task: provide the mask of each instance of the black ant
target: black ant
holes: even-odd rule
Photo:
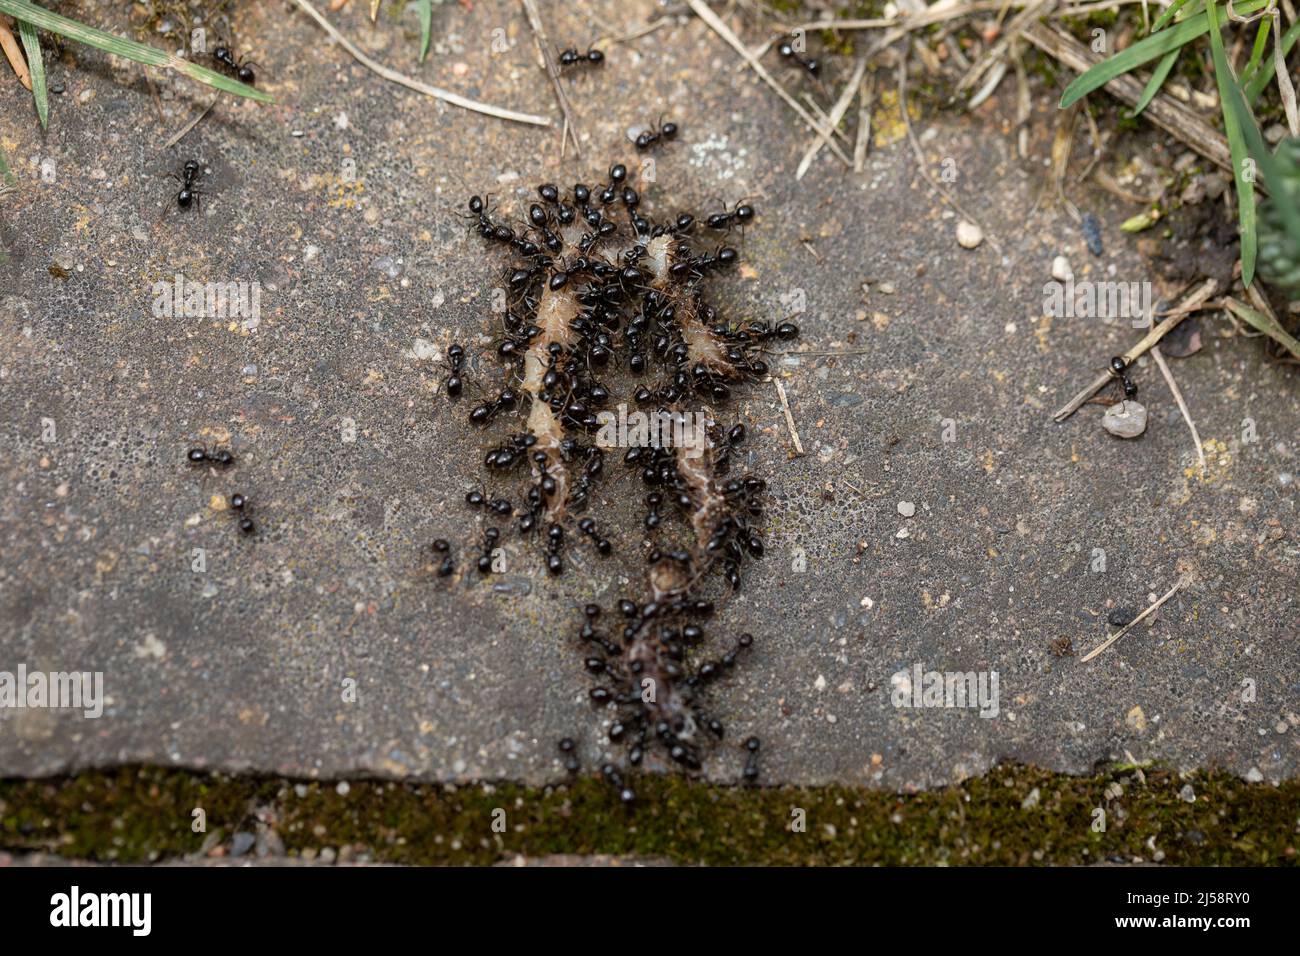
[[[1121,382],[1126,400],[1135,398],[1138,391],[1137,387],[1133,382],[1128,373],[1130,367],[1123,357],[1118,356],[1111,358],[1109,369],[1110,373]]]
[[[463,385],[461,375],[464,365],[464,348],[458,344],[453,344],[448,349],[447,358],[450,368],[450,372],[445,383],[446,394],[450,397],[455,398],[461,394]]]
[[[482,574],[493,572],[494,556],[500,540],[500,530],[495,527],[488,527],[485,532],[484,546],[483,553],[477,561],[477,569]]]
[[[590,538],[598,554],[606,555],[614,552],[614,545],[610,545],[610,538],[602,537],[596,527],[594,518],[584,518],[577,523],[577,529]]]
[[[574,48],[569,48],[560,52],[558,62],[561,70],[567,67],[578,65],[599,66],[603,65],[604,55],[602,51],[592,48],[583,53]]]
[[[752,206],[742,201],[737,203],[735,207],[726,211],[709,215],[704,223],[708,228],[716,230],[730,230],[734,224],[738,223],[742,225],[749,223],[754,217],[755,211]]]
[[[251,86],[255,84],[256,76],[252,67],[259,65],[254,62],[243,59],[237,60],[232,50],[223,45],[215,48],[212,53],[213,58],[224,67],[227,73],[242,82]]]
[[[679,128],[675,122],[662,123],[658,129],[651,128],[642,132],[635,138],[634,145],[638,150],[643,151],[650,149],[662,140],[666,142],[672,139],[677,135]]]
[[[758,764],[758,753],[761,743],[758,737],[751,736],[743,743],[747,753],[746,762],[743,772],[743,776],[746,782],[752,783],[756,781],[759,775]]]
[[[570,773],[576,773],[580,770],[581,766],[575,752],[575,743],[572,738],[564,737],[558,743],[558,748],[565,755],[564,762],[565,769]]]
[[[791,40],[787,39],[782,41],[777,48],[779,55],[788,61],[796,64],[815,79],[820,79],[821,65],[817,59],[802,56],[795,48]]]
[[[225,468],[235,464],[235,459],[231,452],[225,449],[219,449],[210,454],[202,445],[188,449],[187,460],[192,464],[196,465],[209,464],[215,467]]]
[[[437,554],[442,555],[442,560],[436,572],[438,577],[448,577],[454,572],[454,563],[451,555],[449,542],[444,539],[435,539],[432,543],[432,549]]]
[[[248,503],[244,494],[236,493],[231,495],[229,502],[231,508],[239,514],[238,528],[243,534],[248,535],[255,533],[257,527],[247,513]]]
[[[183,209],[187,209],[192,205],[198,205],[203,192],[197,188],[197,182],[202,172],[202,165],[196,160],[191,159],[184,162],[179,174],[173,172],[172,177],[182,184],[176,196],[177,206]]]
[[[471,412],[470,418],[471,424],[482,425],[488,423],[501,409],[512,409],[517,405],[518,397],[512,389],[504,388],[496,399],[479,405]]]

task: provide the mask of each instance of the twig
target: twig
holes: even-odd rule
[[[292,0],[295,4],[313,19],[352,56],[369,69],[387,80],[459,107],[501,119],[540,126],[550,126],[552,122],[548,118],[497,107],[476,101],[408,77],[373,60],[339,32],[308,0]]]
[[[859,60],[854,72],[831,111],[828,121],[829,129],[837,128],[858,90],[866,69],[866,58]],[[829,137],[826,133],[818,133],[816,139],[810,146],[797,168],[795,177],[796,181],[801,180],[818,153]]]
[[[1180,577],[1168,592],[1151,605],[1127,625],[1113,635],[1092,651],[1080,659],[1080,663],[1087,663],[1112,645],[1121,637],[1143,620],[1152,614],[1171,598],[1176,592],[1189,582],[1186,575]]]
[[[795,448],[795,457],[803,457],[805,452],[796,428],[784,386],[778,378],[773,378],[782,407],[787,426]]]
[[[1219,287],[1217,281],[1211,278],[1191,292],[1175,310],[1123,356],[1126,364],[1130,364],[1156,344],[1200,304],[1211,297]],[[1053,420],[1059,423],[1067,419],[1114,377],[1109,370],[1100,375],[1053,415]]]
[[[1002,62],[1009,47],[1018,37],[1027,24],[1041,15],[1043,7],[1050,3],[1054,6],[1054,0],[1031,0],[1027,5],[1017,14],[1002,32],[1002,36],[966,73],[958,83],[956,90],[961,91],[973,85],[996,62]]]
[[[866,154],[870,143],[871,123],[871,109],[874,98],[874,74],[868,78],[864,77],[859,89],[859,108],[858,123],[853,160],[853,167],[855,172],[862,172],[864,167]]]
[[[698,16],[726,42],[742,56],[761,79],[778,94],[787,105],[792,109],[816,132],[823,132],[822,128],[804,108],[777,82],[729,27],[701,0],[685,0]],[[835,141],[831,138],[828,142],[829,148],[847,164],[851,162]]]
[[[879,350],[875,349],[862,348],[862,349],[828,350],[813,350],[797,351],[775,352],[770,354],[785,356],[837,356],[852,355],[873,354]]]
[[[820,125],[819,133],[827,127],[831,125],[828,114],[824,111],[811,94],[804,92],[800,95],[809,110]],[[836,127],[831,127],[834,136],[847,143],[848,136]]]
[[[765,41],[752,51],[755,58],[760,60],[786,33],[783,31]],[[737,73],[748,66],[748,62],[743,62],[736,67]]]
[[[1206,462],[1199,434],[1179,388],[1158,345],[1153,345],[1150,352],[1166,381],[1191,432],[1200,464],[1200,472],[1203,477],[1206,473]]]
[[[993,248],[1001,254],[1001,246],[993,235],[971,214],[932,176],[927,166],[923,151],[911,125],[906,102],[906,81],[907,55],[906,50],[899,59],[898,72],[899,107],[908,138],[916,157],[919,169],[929,185],[950,205],[967,220],[979,227]]]
[[[570,106],[561,81],[559,71],[551,52],[549,42],[535,0],[521,0],[532,30],[535,41],[543,57],[545,68],[564,116],[564,128],[562,132],[562,144],[566,135],[572,139],[577,157],[581,160],[582,152],[576,125]]]
[[[643,36],[647,35],[670,23],[670,17],[661,16],[644,27],[627,35],[616,37],[601,37],[592,43],[592,47],[600,48],[605,44],[617,44],[628,43]]]
[[[1024,3],[1008,3],[1003,0],[982,0],[984,1],[950,6],[941,10],[924,12],[891,19],[826,20],[812,21],[798,25],[790,30],[816,31],[825,29],[836,30],[863,30],[888,28],[905,32],[910,32],[929,25],[969,15],[973,13],[1001,10],[1009,6],[1024,6]]]
[[[161,148],[163,151],[169,149],[175,145],[205,117],[212,109],[219,98],[220,93],[214,95],[205,107],[197,114],[181,129],[164,144]]]
[[[20,83],[30,92],[32,88],[30,72],[17,40],[5,20],[0,18],[0,46],[13,69]]]
[[[1143,114],[1155,124],[1206,158],[1231,172],[1233,167],[1230,152],[1225,137],[1206,123],[1190,108],[1163,92],[1150,101]],[[1034,45],[1079,73],[1085,72],[1101,60],[1065,31],[1041,22],[1032,22],[1021,29],[1021,35]],[[1127,105],[1134,107],[1143,93],[1143,85],[1129,73],[1109,81],[1104,88]]]

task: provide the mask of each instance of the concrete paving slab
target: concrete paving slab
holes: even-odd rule
[[[823,155],[801,183],[792,176],[810,136],[699,21],[680,21],[610,53],[602,74],[571,81],[587,159],[560,158],[557,134],[477,117],[383,82],[334,48],[303,17],[250,9],[236,25],[275,105],[221,103],[173,151],[158,148],[207,100],[205,90],[156,75],[157,103],[139,70],[76,47],[50,70],[64,87],[43,135],[21,90],[0,89],[0,142],[22,182],[0,205],[0,468],[8,491],[0,505],[0,670],[102,670],[108,702],[100,719],[43,710],[0,711],[0,775],[35,775],[129,762],[324,776],[375,774],[435,780],[506,778],[535,783],[562,777],[554,741],[574,735],[589,765],[603,749],[575,634],[583,602],[616,598],[640,572],[635,544],[552,581],[537,555],[512,543],[503,579],[434,581],[423,548],[437,536],[471,549],[484,524],[461,500],[479,482],[484,440],[438,390],[448,343],[473,344],[475,388],[490,389],[495,369],[477,355],[491,326],[488,298],[498,264],[456,216],[467,195],[594,177],[613,159],[633,156],[625,128],[663,115],[682,124],[680,141],[661,152],[651,206],[700,209],[750,196],[761,218],[743,237],[748,272],[724,285],[727,315],[772,318],[798,289],[806,299],[798,356],[777,363],[807,456],[795,459],[774,386],[757,386],[737,407],[751,431],[745,465],[769,477],[773,495],[767,553],[711,627],[721,644],[752,630],[757,648],[714,695],[729,737],[705,762],[710,780],[737,779],[744,736],[760,735],[764,781],[916,789],[961,779],[1008,758],[1075,773],[1115,759],[1220,767],[1256,780],[1293,778],[1300,763],[1296,478],[1297,376],[1209,316],[1200,353],[1173,366],[1207,448],[1209,474],[1198,480],[1192,439],[1154,365],[1136,371],[1152,422],[1142,438],[1124,443],[1102,432],[1098,405],[1057,426],[1049,414],[1138,335],[1122,322],[1044,317],[1044,290],[1057,254],[1093,278],[1149,279],[1135,239],[1116,230],[1134,207],[1081,189],[1073,197],[1103,220],[1106,253],[1094,258],[1063,209],[1041,201],[1055,96],[1040,96],[1030,162],[1016,157],[1010,98],[996,97],[974,115],[928,110],[916,127],[930,161],[955,160],[955,191],[1001,246],[958,247],[955,216],[928,190],[906,141],[876,147],[859,175]],[[371,29],[356,10],[336,21],[371,54],[440,85],[531,112],[556,113],[516,3],[438,8],[438,46],[426,67],[415,64],[414,16]],[[195,280],[260,282],[260,322],[154,317],[154,284],[180,274]],[[895,674],[921,670],[998,672],[998,712],[894,707]],[[1088,665],[1078,658],[1105,638],[1112,610],[1138,611],[1186,572],[1192,582],[1144,625]],[[192,155],[213,167],[201,210],[180,214],[167,172]],[[638,488],[610,480],[601,504],[634,543]],[[205,476],[183,460],[196,440],[233,449],[236,468]],[[248,541],[210,498],[244,492],[263,531]],[[594,20],[622,31],[644,22],[639,5],[595,4]],[[588,36],[592,28],[580,13],[555,14],[554,39]],[[130,28],[121,10],[82,3],[103,25]],[[1167,166],[1182,150],[1153,137],[1147,159]],[[1185,256],[1211,264],[1222,251],[1190,243]],[[494,56],[490,28],[500,25],[512,46]]]

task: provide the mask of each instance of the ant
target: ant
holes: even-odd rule
[[[759,774],[758,761],[758,753],[761,745],[760,738],[751,736],[743,743],[747,752],[746,761],[743,772],[743,778],[748,783],[754,783],[757,779]]]
[[[680,129],[675,122],[661,123],[658,129],[651,128],[643,131],[635,138],[634,145],[640,151],[647,151],[661,141],[667,142],[675,137]]]
[[[581,765],[575,752],[575,743],[572,738],[564,737],[558,743],[558,749],[565,755],[564,762],[565,769],[570,773],[576,774],[580,770]]]
[[[821,65],[817,59],[804,57],[795,48],[790,38],[782,41],[777,48],[779,55],[788,61],[798,65],[814,79],[820,80]]]
[[[737,203],[735,207],[726,211],[709,215],[704,223],[708,228],[716,230],[730,230],[734,224],[738,223],[742,225],[749,223],[755,215],[755,211],[752,206],[742,201]]]
[[[255,84],[256,76],[252,67],[259,65],[254,62],[243,59],[237,60],[232,50],[223,45],[215,48],[212,53],[213,58],[224,67],[228,74],[251,86]]]
[[[215,467],[225,468],[235,464],[235,459],[231,452],[225,449],[220,449],[210,454],[202,445],[188,449],[187,458],[190,463],[196,465],[209,464]]]
[[[458,344],[453,344],[448,348],[447,359],[450,366],[450,372],[445,383],[446,394],[450,397],[455,398],[461,394],[463,385],[461,375],[464,365],[465,356],[463,347]]]
[[[236,493],[231,495],[229,502],[231,508],[239,514],[238,528],[243,534],[248,535],[255,533],[256,527],[246,511],[248,503],[244,494]]]
[[[1130,367],[1123,357],[1117,356],[1110,359],[1109,372],[1121,382],[1126,400],[1135,398],[1138,390],[1127,372]]]
[[[442,560],[436,572],[437,576],[441,578],[450,576],[454,571],[454,562],[450,552],[450,545],[448,541],[444,539],[435,539],[432,543],[432,548],[435,553],[442,556]]]
[[[602,51],[592,48],[583,53],[574,48],[569,48],[560,52],[558,62],[561,69],[577,65],[602,66],[604,62],[604,55]]]
[[[504,388],[496,399],[484,403],[478,406],[471,412],[470,419],[471,423],[478,425],[487,424],[501,409],[512,409],[517,405],[518,395],[511,388]]]
[[[176,196],[177,206],[183,209],[188,209],[192,205],[198,205],[203,192],[197,188],[197,182],[202,172],[202,164],[196,160],[191,159],[184,162],[179,174],[173,172],[171,176],[182,184]]]

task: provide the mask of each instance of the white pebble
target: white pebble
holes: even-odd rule
[[[984,232],[978,225],[963,220],[957,224],[957,239],[962,248],[973,249],[979,246],[984,240]]]
[[[1073,272],[1070,263],[1066,257],[1058,255],[1053,259],[1051,271],[1053,278],[1059,281],[1064,282],[1073,278]]]
[[[899,501],[897,507],[898,513],[904,517],[910,517],[914,516],[916,510],[916,506],[913,502],[905,501]]]
[[[1147,425],[1147,411],[1141,403],[1133,400],[1125,400],[1108,408],[1103,416],[1102,425],[1110,434],[1123,438],[1136,438],[1144,432]]]

